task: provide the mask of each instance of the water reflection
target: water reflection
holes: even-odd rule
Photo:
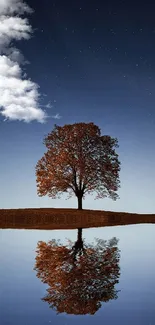
[[[42,282],[48,284],[47,295],[42,300],[49,303],[47,304],[58,313],[76,314],[74,315],[94,314],[98,311],[102,304],[102,302],[107,302],[110,300],[118,298],[118,290],[115,289],[115,285],[119,282],[120,272],[119,262],[120,260],[120,252],[117,245],[118,243],[118,239],[114,237],[108,241],[103,240],[96,238],[95,243],[87,244],[82,240],[82,228],[78,228],[77,241],[74,243],[68,240],[68,245],[62,245],[59,240],[52,240],[48,242],[39,241],[37,247],[36,263],[34,268],[37,272],[37,277],[41,279]]]

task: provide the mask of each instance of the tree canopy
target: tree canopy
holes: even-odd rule
[[[91,194],[96,191],[96,198],[100,198],[109,197],[115,200],[119,197],[117,191],[120,186],[119,176],[120,164],[115,148],[118,148],[118,140],[107,135],[101,135],[101,132],[98,126],[93,123],[77,123],[61,126],[55,125],[53,130],[44,138],[44,143],[48,151],[44,155],[38,162],[36,166],[36,176],[38,195],[41,196],[47,195],[53,198],[59,197],[64,192],[68,192],[70,197],[75,194],[78,199],[78,208],[82,210],[82,198],[85,198],[85,194]]]
[[[117,245],[118,241],[115,237],[110,240],[106,241],[97,238],[95,244],[85,244],[81,246],[81,254],[80,251],[80,242],[78,247],[71,242],[70,241],[68,246],[63,245],[58,241],[53,240],[48,242],[38,242],[35,269],[37,272],[37,277],[41,279],[42,282],[48,284],[47,295],[42,300],[46,302],[58,313],[63,313],[79,315],[90,314],[95,314],[100,307],[102,302],[107,302],[110,300],[117,299],[118,290],[115,289],[115,285],[119,282],[120,270],[119,263],[120,255]],[[82,240],[82,236],[78,238],[78,240]],[[75,256],[75,249],[76,251],[76,259]]]

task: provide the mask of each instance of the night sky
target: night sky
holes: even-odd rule
[[[55,123],[59,125],[69,124],[77,122],[93,122],[101,128],[102,133],[117,137],[120,145],[118,150],[121,166],[120,181],[121,179],[120,199],[115,202],[109,199],[92,200],[93,196],[86,196],[83,207],[87,209],[97,209],[146,213],[154,213],[155,179],[155,90],[155,21],[154,16],[155,4],[147,1],[141,3],[130,1],[90,1],[56,1],[46,0],[42,1],[32,0],[26,1],[27,5],[33,9],[33,13],[24,12],[21,19],[28,18],[26,36],[10,36],[9,23],[4,21],[4,16],[21,14],[24,4],[19,0],[0,0],[0,146],[0,208],[53,207],[77,207],[76,197],[66,201],[64,196],[59,200],[53,200],[49,198],[38,198],[37,194],[35,172],[35,165],[45,152],[45,148],[42,142],[45,135],[52,130]],[[27,96],[27,90],[23,86],[23,79],[27,80],[28,85],[32,90],[31,94]],[[8,71],[8,65],[14,68]],[[20,94],[15,93],[20,89]],[[6,83],[4,88],[4,78]]]

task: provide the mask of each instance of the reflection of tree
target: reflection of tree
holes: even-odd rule
[[[77,261],[77,257],[78,255],[80,256],[85,253],[85,249],[83,244],[82,233],[82,228],[79,228],[78,231],[77,240],[73,246],[72,249],[72,254],[74,262],[76,259]]]
[[[65,312],[69,314],[94,314],[101,306],[101,302],[106,302],[113,299],[117,299],[117,295],[118,291],[115,290],[115,284],[117,284],[120,275],[119,262],[120,255],[117,245],[118,241],[115,237],[108,241],[109,242],[97,239],[95,244],[89,245],[83,244],[82,237],[82,229],[78,229],[78,237],[76,242],[74,245],[69,241],[69,246],[64,246],[58,241],[52,240],[47,243],[43,242],[38,242],[35,268],[38,278],[40,278],[42,282],[48,284],[47,295],[41,300],[48,302],[51,308],[55,309],[59,313]]]

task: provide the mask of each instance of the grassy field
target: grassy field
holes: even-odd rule
[[[121,212],[117,212],[94,210],[85,210],[69,209],[47,208],[35,209],[0,209],[0,228],[7,229],[7,228],[20,229],[44,229],[48,230],[57,229],[75,229],[79,228],[100,227],[118,225],[122,225],[142,223],[155,223],[155,214],[138,214]]]

